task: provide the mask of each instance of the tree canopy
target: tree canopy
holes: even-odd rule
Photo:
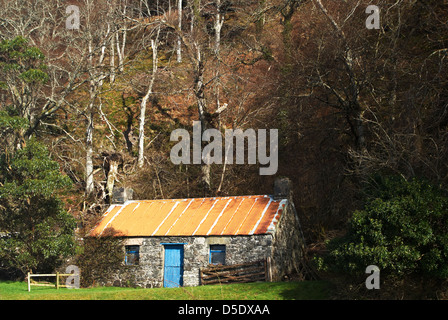
[[[74,235],[75,219],[64,208],[64,204],[57,195],[58,191],[69,188],[71,184],[69,178],[60,172],[58,163],[50,159],[47,148],[33,139],[22,149],[18,150],[14,153],[4,152],[0,153],[0,257],[3,267],[19,270],[24,274],[30,271],[51,271],[65,258],[74,253],[75,243]]]

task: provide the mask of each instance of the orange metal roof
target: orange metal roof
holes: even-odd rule
[[[273,232],[288,200],[274,200],[271,196],[262,195],[260,196],[246,196],[203,198],[158,200],[144,200],[128,201],[121,205],[112,205],[105,213],[102,219],[91,232],[91,236],[101,235],[106,229],[112,228],[124,236],[204,236],[264,234]]]

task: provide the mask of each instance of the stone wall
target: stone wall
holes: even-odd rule
[[[112,280],[105,285],[124,286],[136,286],[150,288],[163,286],[164,258],[164,246],[160,243],[184,243],[184,265],[183,282],[184,286],[196,286],[200,284],[200,278],[199,269],[208,265],[209,261],[209,251],[210,245],[217,244],[226,244],[226,256],[225,260],[226,264],[236,264],[255,261],[266,258],[271,256],[272,248],[272,234],[265,235],[241,236],[201,237],[162,237],[130,238],[126,240],[126,245],[140,245],[140,261],[138,266],[125,266],[115,274]]]
[[[299,272],[299,266],[303,258],[305,244],[301,231],[298,217],[290,201],[285,207],[277,226],[273,239],[272,254],[271,253],[272,260],[271,271],[272,281],[279,281],[284,277],[282,276]]]

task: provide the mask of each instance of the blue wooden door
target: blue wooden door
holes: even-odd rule
[[[164,273],[164,287],[179,287],[183,285],[183,266],[184,250],[183,245],[165,245],[165,250]]]

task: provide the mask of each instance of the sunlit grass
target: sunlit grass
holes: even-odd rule
[[[31,287],[31,292],[27,292],[27,282],[10,282],[0,282],[0,300],[120,300],[288,300],[303,299],[307,300],[324,299],[328,299],[331,292],[331,288],[328,282],[322,281],[286,282],[277,282],[269,283],[265,282],[223,285],[213,285],[193,287],[171,288],[154,288],[150,289],[134,288],[101,287],[91,288],[73,289],[61,288],[57,290],[51,287]]]

